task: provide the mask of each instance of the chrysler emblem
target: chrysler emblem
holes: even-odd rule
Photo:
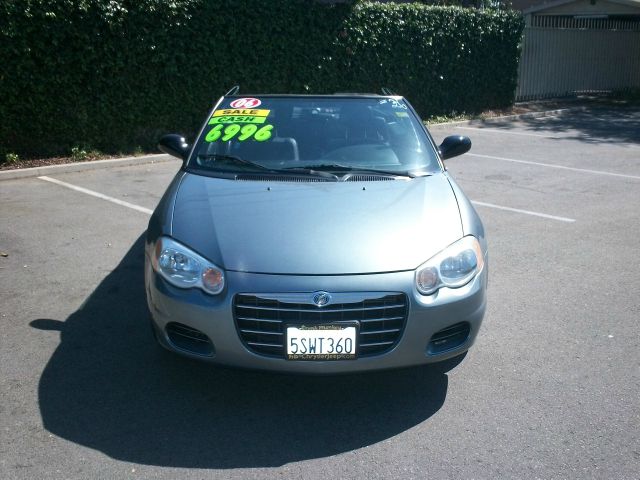
[[[328,292],[320,291],[313,294],[313,302],[316,306],[321,307],[327,305],[331,300],[331,296]]]

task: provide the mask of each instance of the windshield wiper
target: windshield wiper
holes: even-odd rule
[[[224,154],[206,154],[204,155],[198,155],[198,158],[210,158],[218,160],[226,161],[233,164],[250,166],[259,170],[271,173],[298,174],[302,174],[327,178],[337,181],[338,177],[327,172],[319,171],[315,171],[309,168],[293,167],[282,169],[275,169],[267,167],[261,164],[250,161],[236,156]]]
[[[310,175],[317,176],[325,178],[329,178],[336,181],[339,180],[337,176],[328,172],[315,170],[311,168],[301,167],[288,167],[277,171],[284,173],[298,173]]]
[[[259,169],[261,170],[274,172],[275,171],[271,169],[262,165],[236,156],[224,154],[206,154],[202,155],[200,154],[196,156],[199,158],[219,160],[238,165],[244,165]]]
[[[320,171],[341,171],[351,173],[380,174],[413,178],[418,176],[408,171],[392,171],[380,169],[362,168],[339,164],[317,164],[319,165],[306,166],[306,169]]]

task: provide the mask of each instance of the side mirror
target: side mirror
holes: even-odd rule
[[[438,148],[442,159],[444,160],[461,155],[469,151],[472,144],[470,139],[465,136],[448,136],[443,141]]]
[[[187,157],[190,149],[190,147],[186,142],[185,138],[177,134],[170,134],[162,136],[158,144],[158,148],[163,152],[178,158],[184,161]]]

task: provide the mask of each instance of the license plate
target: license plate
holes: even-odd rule
[[[357,339],[358,323],[343,325],[332,324],[310,325],[302,325],[288,326],[286,330],[286,359],[291,360],[348,360],[357,358]]]

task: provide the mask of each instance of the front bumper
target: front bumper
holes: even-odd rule
[[[414,271],[367,275],[323,276],[272,275],[226,272],[226,288],[220,295],[210,296],[196,289],[184,290],[171,286],[153,271],[147,257],[145,264],[145,285],[148,303],[158,340],[164,347],[187,356],[216,363],[244,368],[315,374],[342,373],[396,368],[442,361],[467,351],[475,340],[485,312],[486,302],[487,267],[467,285],[456,289],[443,288],[431,296],[421,296],[414,288]],[[240,339],[233,316],[233,299],[236,294],[252,292],[286,293],[316,291],[339,292],[405,292],[408,303],[408,314],[404,330],[399,341],[391,351],[375,356],[361,357],[355,360],[319,361],[293,361],[256,354],[249,350]],[[167,335],[165,327],[172,322],[177,322],[203,332],[214,344],[214,353],[206,356],[193,353],[175,346]],[[435,355],[427,353],[427,345],[436,332],[463,321],[471,326],[467,340],[451,349]]]

